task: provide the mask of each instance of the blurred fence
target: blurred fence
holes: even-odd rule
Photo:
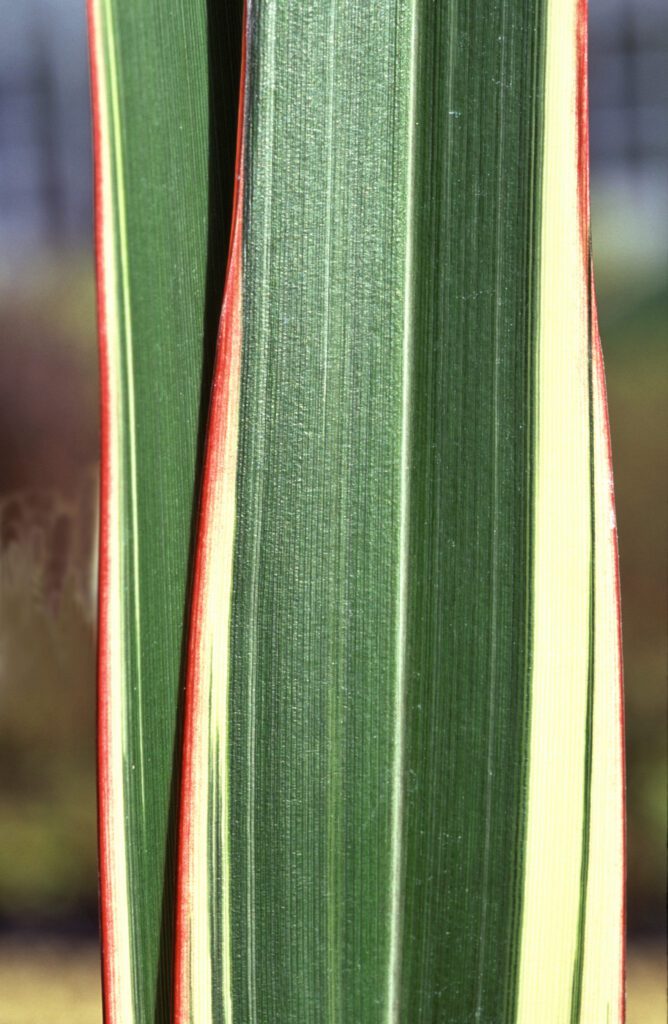
[[[9,250],[25,251],[60,242],[88,238],[91,219],[91,172],[88,79],[83,0],[23,0],[4,6],[0,44],[0,247],[6,260]],[[668,189],[665,182],[668,157],[668,4],[665,0],[590,0],[591,153],[593,174],[629,192],[639,206],[658,211],[664,226],[668,220]]]
[[[668,156],[668,4],[663,0],[590,0],[590,78],[592,173],[618,178],[638,188],[650,186],[665,191],[665,167]]]
[[[24,253],[30,255],[42,247],[77,242],[89,238],[91,219],[91,166],[88,74],[83,0],[22,0],[3,5],[0,45],[0,258],[5,262]]]

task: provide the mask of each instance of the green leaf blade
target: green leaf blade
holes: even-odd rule
[[[371,10],[348,3],[316,6],[306,16],[298,4],[258,6],[248,65],[257,118],[248,140],[244,283],[244,362],[242,371],[237,536],[232,629],[233,689],[251,726],[253,761],[240,729],[240,759],[245,757],[251,787],[237,790],[239,806],[254,819],[255,849],[249,851],[252,891],[239,876],[239,900],[252,899],[246,912],[262,941],[256,952],[256,1020],[279,1016],[287,1021],[375,1020],[387,1010],[394,908],[391,884],[397,676],[401,494],[401,447],[404,371],[404,300],[409,123],[410,7],[382,4]],[[244,919],[240,916],[239,942],[244,943]],[[275,908],[289,909],[283,920]]]
[[[477,17],[464,5],[421,5],[417,145],[416,241],[411,449],[409,578],[406,703],[406,796],[401,997],[398,1019],[513,1020],[521,917],[524,808],[521,795],[527,773],[531,646],[533,368],[536,349],[536,286],[539,251],[542,110],[541,89],[544,5],[499,4]]]

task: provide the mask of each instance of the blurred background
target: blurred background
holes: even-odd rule
[[[84,0],[25,0],[4,5],[0,38],[0,872],[0,1021],[4,1024],[100,1024],[97,937],[94,732],[95,567],[98,457],[97,368],[92,251],[90,121]],[[629,1024],[665,1022],[666,747],[668,418],[668,5],[664,0],[590,0],[591,155],[594,253],[600,322],[607,370],[619,523],[627,710],[628,822]]]

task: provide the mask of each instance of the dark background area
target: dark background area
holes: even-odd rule
[[[94,755],[94,647],[98,450],[97,373],[92,252],[90,126],[85,16],[83,0],[26,0],[5,7],[0,38],[0,835],[0,986],[7,1022],[100,1021],[95,943],[97,920]],[[663,964],[665,925],[666,747],[668,423],[668,6],[664,0],[590,0],[591,153],[594,257],[601,331],[607,371],[619,526],[627,713],[630,990],[629,1024],[652,1024],[665,1019]]]

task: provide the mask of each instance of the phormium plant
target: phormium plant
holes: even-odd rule
[[[589,249],[585,7],[582,0],[310,0],[145,0],[90,0],[97,185],[97,235],[103,426],[99,703],[100,854],[105,1013],[108,1024],[617,1024],[623,1019],[623,782],[618,592],[608,429]]]

